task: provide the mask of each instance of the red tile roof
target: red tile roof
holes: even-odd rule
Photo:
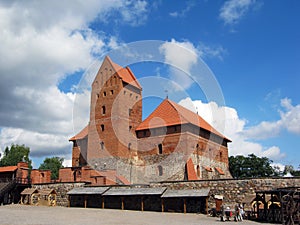
[[[0,173],[3,172],[13,172],[17,170],[19,168],[16,166],[7,166],[3,167],[0,167]]]
[[[191,158],[187,161],[187,170],[188,180],[198,180],[198,178],[196,174],[195,168]]]
[[[138,126],[136,130],[142,130],[154,128],[170,126],[174,125],[191,124],[196,125],[196,126],[211,132],[229,141],[231,141],[216,130],[207,122],[199,115],[172,101],[168,99],[165,99],[143,122]]]
[[[124,68],[117,64],[113,62],[112,61],[109,56],[105,56],[107,57],[103,60],[105,60],[107,59],[111,64],[113,68],[114,68],[116,72],[122,80],[126,83],[136,87],[136,88],[141,89],[142,89],[141,85],[140,85],[135,76],[129,67],[126,67]]]
[[[69,141],[73,141],[83,139],[86,137],[87,137],[88,133],[88,125],[77,134],[71,138],[70,137]]]

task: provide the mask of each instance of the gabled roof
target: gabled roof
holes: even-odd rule
[[[229,141],[229,139],[224,136],[215,129],[199,115],[172,101],[168,99],[165,99],[135,130],[141,130],[156,128],[176,125],[191,124],[211,132]]]
[[[86,137],[87,137],[88,133],[88,125],[84,128],[77,134],[71,138],[70,137],[69,141],[73,141],[83,139]]]
[[[108,60],[112,66],[115,70],[118,75],[123,81],[124,82],[133,86],[139,89],[142,89],[141,85],[140,85],[135,76],[129,67],[126,67],[124,68],[117,64],[112,61],[109,56],[106,56],[104,60]]]
[[[17,170],[19,168],[16,166],[3,166],[5,167],[0,167],[0,173],[3,172],[13,172]]]

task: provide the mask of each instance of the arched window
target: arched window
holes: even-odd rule
[[[162,144],[159,144],[158,147],[158,153],[161,154],[163,153]]]
[[[104,106],[102,106],[102,115],[105,115],[106,113],[106,107]]]
[[[104,98],[106,95],[107,95],[105,90],[103,93]]]
[[[101,124],[101,131],[104,131],[105,127],[104,129],[104,124]]]
[[[160,164],[158,167],[158,172],[159,176],[162,176],[163,174],[163,168]]]

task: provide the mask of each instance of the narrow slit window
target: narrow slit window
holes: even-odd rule
[[[106,107],[104,106],[102,106],[102,115],[105,115],[106,113]]]
[[[161,154],[163,153],[162,144],[159,144],[158,147],[158,153]]]
[[[160,164],[158,167],[158,172],[159,176],[162,176],[163,174],[163,168]]]

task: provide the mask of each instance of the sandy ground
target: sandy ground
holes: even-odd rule
[[[217,218],[209,217],[205,215],[197,214],[162,213],[156,212],[123,211],[119,210],[101,209],[68,208],[62,207],[25,206],[23,205],[8,205],[4,206],[0,206],[0,225],[63,225],[67,224],[74,225],[87,225],[91,224],[112,225],[187,225],[217,225],[224,224]],[[228,224],[258,225],[259,223],[251,221],[244,221],[242,222],[236,222],[232,221],[224,223]],[[269,225],[271,224],[263,223],[265,225]]]

